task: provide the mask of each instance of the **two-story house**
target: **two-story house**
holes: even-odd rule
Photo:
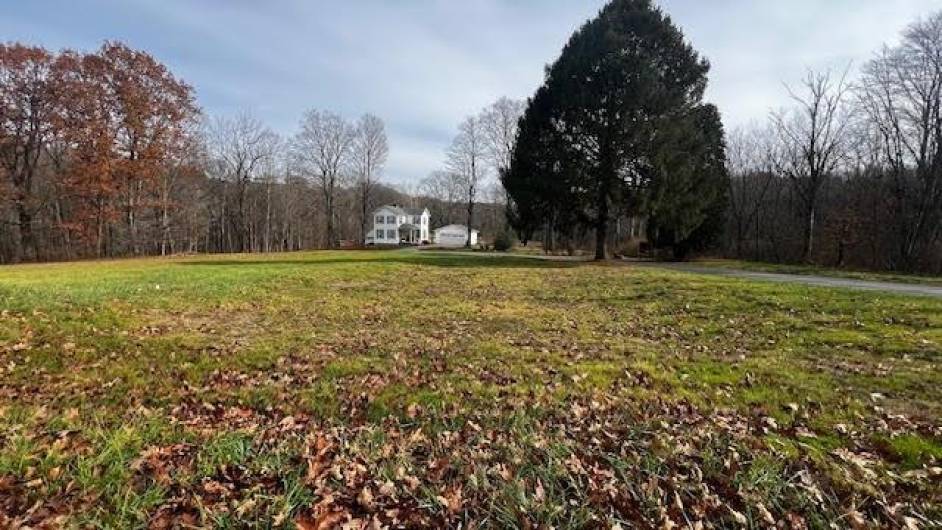
[[[421,209],[405,208],[394,205],[389,205],[378,208],[373,214],[373,228],[367,238],[366,244],[387,245],[397,245],[401,243],[416,244],[424,244],[430,242],[430,213],[428,209]]]

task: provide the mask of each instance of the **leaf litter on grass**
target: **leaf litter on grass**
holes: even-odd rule
[[[325,268],[320,282],[272,276],[267,304],[253,297],[263,288],[221,290],[218,301],[203,300],[163,277],[161,292],[184,295],[170,311],[145,305],[124,316],[98,315],[111,328],[76,326],[73,312],[57,313],[49,300],[29,311],[5,314],[18,331],[0,345],[5,372],[0,388],[0,527],[307,528],[931,528],[942,524],[940,455],[936,350],[920,341],[922,330],[937,325],[934,303],[887,301],[871,296],[822,302],[808,299],[805,291],[739,284],[717,298],[718,280],[679,280],[657,272],[598,267],[546,269],[460,269],[464,281],[437,288],[373,289],[393,271],[405,271],[406,264],[384,262],[380,256],[361,265]],[[874,345],[892,335],[895,348],[921,353],[899,361]],[[417,263],[432,286],[449,279],[431,261]],[[836,323],[853,330],[838,343],[822,332]],[[266,278],[265,265],[253,265],[251,279]]]

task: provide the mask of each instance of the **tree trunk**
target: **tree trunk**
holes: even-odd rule
[[[126,184],[128,196],[127,203],[126,219],[128,230],[129,245],[131,253],[135,256],[139,256],[141,254],[138,230],[138,225],[136,213],[138,206],[138,199],[143,187],[143,182],[135,182],[127,179]]]
[[[37,255],[37,251],[35,237],[32,224],[33,222],[32,215],[28,210],[25,204],[21,201],[16,203],[19,227],[22,257],[23,261],[30,261],[36,259]]]
[[[814,249],[814,239],[815,219],[816,207],[813,205],[808,208],[807,220],[805,228],[805,232],[803,254],[803,263],[811,263]]]
[[[243,253],[246,251],[246,232],[247,224],[245,212],[245,205],[246,187],[244,183],[240,184],[238,204],[237,237],[238,252]]]
[[[63,217],[61,200],[57,199],[54,204],[55,217],[57,225],[62,232],[65,248],[66,258],[70,260],[73,258],[72,243],[70,231],[64,226],[64,221]]]
[[[168,207],[164,206],[161,217],[162,232],[161,251],[162,257],[167,255],[170,239],[170,228]]]
[[[272,211],[271,202],[272,180],[270,176],[267,181],[266,192],[266,217],[265,226],[264,247],[264,251],[269,254],[272,250],[271,241],[271,229]]]
[[[466,248],[472,248],[472,230],[474,207],[474,201],[472,200],[468,202],[467,217],[467,235]]]
[[[162,256],[166,256],[168,251],[170,236],[169,194],[169,176],[165,176],[162,183],[161,196],[161,246],[160,251]]]
[[[335,249],[335,237],[334,233],[335,229],[334,222],[335,222],[334,215],[333,192],[327,192],[325,196],[326,234],[327,249]]]
[[[608,259],[607,250],[607,245],[610,207],[608,193],[608,186],[603,182],[599,189],[598,206],[598,216],[596,222],[596,238],[595,259],[599,261]]]
[[[360,207],[360,244],[364,245],[366,244],[367,222],[367,214],[369,198],[369,189],[365,185],[361,187]]]
[[[736,233],[735,254],[738,259],[742,259],[743,255],[742,247],[744,238],[744,221],[741,215],[736,215]]]
[[[103,257],[104,231],[104,223],[101,205],[98,205],[96,235],[96,257],[99,259]]]

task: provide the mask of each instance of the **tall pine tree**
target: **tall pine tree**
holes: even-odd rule
[[[698,120],[691,118],[702,107],[709,66],[685,40],[681,31],[649,0],[614,0],[573,35],[559,59],[548,69],[544,87],[530,102],[529,114],[539,105],[540,127],[521,128],[517,146],[523,160],[528,156],[544,156],[539,174],[526,176],[524,166],[516,166],[505,181],[524,178],[550,180],[545,186],[529,186],[529,190],[541,190],[548,203],[562,203],[579,211],[566,219],[572,222],[580,221],[596,232],[596,259],[606,259],[609,228],[613,216],[618,213],[643,214],[637,207],[650,202],[644,199],[657,178],[664,176],[665,167],[658,161],[671,158],[667,150],[685,148],[673,139],[687,130],[698,138],[705,138],[698,129]],[[510,193],[518,205],[533,198]],[[552,136],[551,140],[533,140],[532,134]],[[669,189],[660,186],[659,193],[670,193]],[[544,148],[547,144],[554,148],[549,153]]]
[[[712,243],[721,233],[728,204],[728,179],[723,128],[717,108],[713,105],[702,105],[693,109],[685,116],[678,118],[673,126],[664,130],[654,158],[655,176],[645,196],[644,210],[649,218],[648,237],[655,247],[672,250],[675,259],[683,260],[693,251],[700,250]]]
[[[553,129],[552,116],[553,104],[551,92],[544,86],[537,91],[520,121],[517,140],[509,168],[501,176],[502,183],[511,200],[508,206],[508,220],[522,241],[529,241],[537,230],[543,232],[545,250],[555,250],[558,232],[569,233],[569,228],[576,223],[580,209],[575,201],[579,198],[572,192],[575,171],[571,162],[559,156],[568,149]]]

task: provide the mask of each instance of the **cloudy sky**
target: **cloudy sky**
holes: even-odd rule
[[[605,0],[4,0],[0,20],[0,38],[59,48],[95,49],[105,39],[116,39],[152,53],[196,88],[201,105],[209,115],[231,114],[248,109],[281,134],[292,134],[303,111],[310,108],[331,109],[351,118],[370,111],[386,119],[392,148],[386,178],[396,184],[414,183],[442,164],[443,154],[460,120],[503,95],[525,99],[540,85],[544,65],[555,59],[571,32],[600,9]],[[859,66],[884,42],[892,42],[907,23],[942,6],[942,0],[660,0],[660,5],[675,19],[695,46],[713,63],[709,99],[720,105],[727,127],[764,119],[769,109],[786,103],[784,83],[799,80],[807,67],[841,69],[850,63]]]

